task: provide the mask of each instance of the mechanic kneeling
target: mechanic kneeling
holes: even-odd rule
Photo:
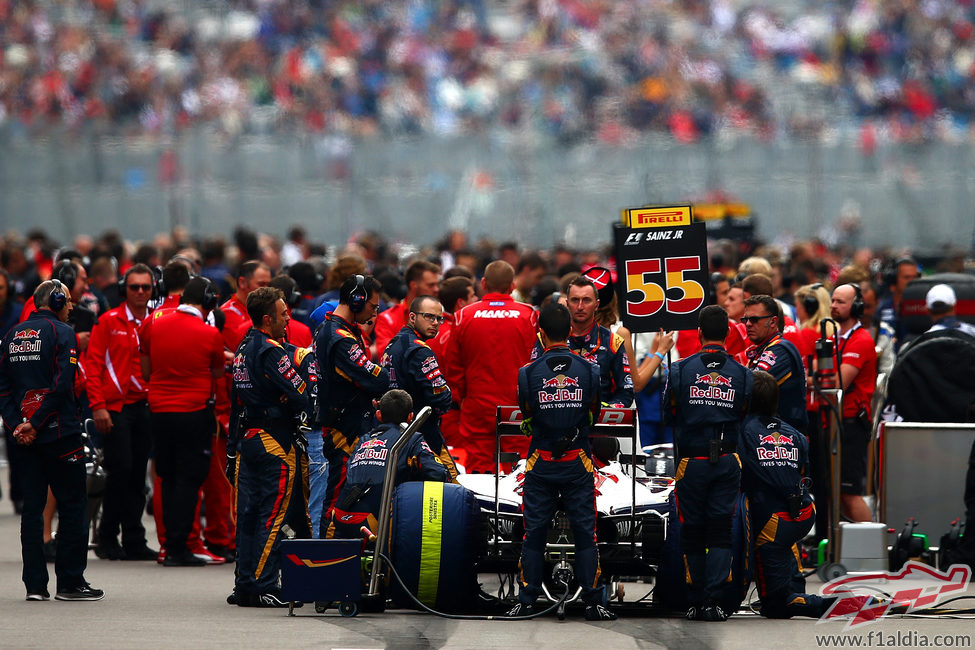
[[[776,379],[766,371],[755,371],[750,407],[739,442],[739,454],[742,464],[742,490],[748,499],[753,529],[756,533],[756,580],[761,600],[760,615],[770,618],[789,618],[793,616],[821,617],[835,599],[804,593],[805,583],[798,561],[797,542],[805,537],[815,521],[815,508],[809,493],[809,485],[803,474],[808,458],[808,442],[805,436],[775,415],[778,407],[779,389]]]
[[[600,569],[595,527],[596,521],[593,468],[588,436],[591,424],[599,413],[600,380],[598,367],[572,352],[566,344],[571,324],[569,311],[563,305],[551,304],[543,309],[539,318],[540,336],[545,349],[539,358],[519,370],[518,385],[519,404],[524,416],[523,429],[532,437],[525,472],[523,502],[525,532],[521,560],[521,585],[518,604],[507,613],[512,618],[535,613],[535,601],[541,593],[547,530],[561,498],[563,510],[570,522],[575,546],[575,569],[586,605],[586,620],[614,620],[617,616],[604,606],[606,589],[598,584]]]
[[[413,400],[405,390],[393,389],[382,395],[376,417],[382,423],[359,439],[347,463],[344,479],[339,486],[338,498],[326,530],[325,537],[353,539],[361,536],[361,527],[365,526],[371,531],[378,531],[378,518],[388,453],[401,434],[399,423],[413,421]],[[435,455],[420,432],[416,432],[401,452],[397,463],[396,484],[412,480],[445,482],[452,480],[448,470],[439,457]]]

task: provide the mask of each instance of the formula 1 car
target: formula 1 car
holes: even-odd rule
[[[657,578],[657,587],[661,586],[661,563],[677,572],[675,590],[679,590],[683,579],[675,536],[672,531],[676,523],[673,477],[649,475],[643,463],[645,456],[619,454],[618,438],[628,438],[636,450],[635,409],[602,409],[592,434],[596,489],[597,537],[602,572],[607,582],[607,596],[622,602],[621,578]],[[521,509],[525,462],[500,452],[502,436],[520,436],[521,411],[516,407],[499,406],[497,421],[499,471],[495,475],[461,474],[457,480],[476,495],[485,523],[484,555],[478,563],[478,572],[506,574],[512,578],[517,573],[524,528]],[[574,551],[570,526],[562,511],[557,513],[550,527],[546,555],[553,579],[542,585],[548,600],[556,602],[561,591],[554,584],[555,575],[572,577],[571,563]],[[666,588],[654,592],[654,602],[664,604]],[[502,462],[516,462],[510,472],[502,475],[500,468]],[[582,589],[571,581],[574,593],[566,602],[577,599]]]

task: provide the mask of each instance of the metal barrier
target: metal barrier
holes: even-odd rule
[[[832,232],[834,240],[856,245],[911,247],[916,250],[966,242],[972,237],[971,205],[975,204],[975,186],[968,179],[974,156],[969,144],[880,145],[874,157],[863,156],[853,138],[828,144],[781,139],[771,143],[752,138],[721,138],[693,145],[677,144],[670,136],[648,135],[625,147],[588,142],[565,147],[540,136],[529,138],[499,130],[480,136],[354,139],[341,135],[251,135],[229,138],[202,126],[166,139],[107,137],[94,131],[56,133],[32,140],[9,123],[0,129],[0,230],[44,228],[64,242],[77,233],[97,234],[114,227],[129,239],[145,239],[180,224],[194,233],[227,235],[239,224],[282,237],[290,224],[304,224],[311,240],[340,245],[358,230],[373,229],[390,239],[425,245],[440,239],[449,228],[465,229],[472,238],[512,239],[530,247],[548,247],[560,242],[586,249],[610,243],[610,226],[623,206],[688,200],[722,188],[751,205],[758,222],[758,235],[765,240],[826,236],[852,204],[858,205],[862,221],[859,230]]]

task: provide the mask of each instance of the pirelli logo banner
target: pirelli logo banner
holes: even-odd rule
[[[614,239],[617,264],[617,296],[623,323],[633,333],[678,329],[697,329],[697,314],[704,305],[709,287],[706,224],[689,222],[680,226],[627,227],[614,223]]]
[[[688,206],[648,206],[637,208],[627,208],[622,210],[622,217],[623,225],[630,228],[667,228],[692,225],[692,207]]]

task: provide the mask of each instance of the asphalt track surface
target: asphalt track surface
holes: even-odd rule
[[[863,647],[913,647],[926,638],[933,647],[935,635],[963,635],[949,647],[971,647],[975,641],[975,621],[943,618],[888,618],[859,630],[845,631],[843,622],[818,623],[812,620],[771,621],[743,612],[724,623],[691,622],[650,612],[624,614],[618,621],[593,623],[583,620],[581,610],[570,610],[564,623],[553,616],[524,622],[449,620],[410,610],[390,610],[383,614],[360,614],[354,618],[342,618],[334,608],[319,616],[310,604],[296,611],[296,617],[288,617],[286,609],[257,609],[229,606],[224,602],[233,585],[233,567],[165,568],[152,562],[103,561],[90,554],[86,576],[93,585],[106,591],[106,599],[94,603],[26,602],[21,573],[19,522],[7,497],[6,471],[0,472],[5,498],[0,505],[0,648],[303,648],[419,649],[436,648],[516,649],[521,648],[598,649],[653,648],[798,648],[839,647],[817,643],[817,635],[842,635],[847,646],[858,636]],[[627,584],[628,601],[647,593],[648,584]],[[808,590],[818,590],[820,583],[812,579]],[[902,645],[879,642],[894,640],[899,633]],[[975,599],[956,606],[975,607]],[[144,518],[153,538],[152,519]],[[975,598],[975,587],[969,586],[967,594]],[[49,565],[52,574],[50,588],[54,592],[53,565]],[[497,579],[483,575],[486,585]],[[869,632],[875,633],[871,645],[867,645]]]

